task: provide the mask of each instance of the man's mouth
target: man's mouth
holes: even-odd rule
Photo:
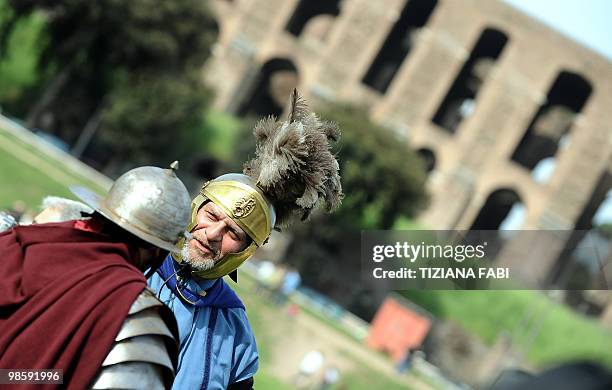
[[[194,240],[196,246],[199,250],[205,254],[213,254],[214,252],[207,244],[203,243],[196,238],[192,239]]]

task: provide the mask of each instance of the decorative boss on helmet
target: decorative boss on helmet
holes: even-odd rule
[[[242,252],[228,254],[207,271],[191,271],[196,276],[206,279],[219,278],[232,272],[253,255],[256,249],[267,242],[272,230],[287,227],[294,218],[305,220],[316,207],[324,205],[327,211],[332,211],[339,206],[343,195],[340,180],[338,163],[330,148],[330,142],[338,141],[340,133],[336,123],[322,121],[313,113],[309,111],[295,89],[290,100],[289,114],[286,121],[281,122],[272,116],[261,120],[254,129],[256,140],[255,158],[246,163],[242,174],[235,173],[223,175],[204,184],[199,194],[192,202],[191,222],[187,230],[192,231],[196,225],[197,212],[206,201],[211,201],[221,208],[252,240]],[[174,254],[175,258],[181,262],[180,255]]]

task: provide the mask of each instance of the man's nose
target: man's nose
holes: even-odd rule
[[[223,236],[223,232],[225,228],[225,226],[224,222],[220,221],[217,222],[213,224],[212,224],[206,229],[206,233],[208,241],[220,241]]]

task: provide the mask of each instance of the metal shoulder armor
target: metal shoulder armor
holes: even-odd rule
[[[157,299],[152,291],[147,288],[134,301],[109,353],[103,363],[100,371],[93,383],[92,389],[170,389],[174,378],[178,354],[178,334],[175,320],[173,314],[162,302]]]
[[[18,225],[16,221],[10,214],[0,211],[0,233],[8,230]]]

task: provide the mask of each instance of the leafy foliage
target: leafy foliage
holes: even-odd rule
[[[17,105],[22,98],[27,89],[37,82],[38,75],[36,71],[36,66],[41,36],[41,31],[44,25],[44,19],[38,15],[33,15],[32,17],[24,18],[14,25],[12,34],[0,53],[0,105],[9,112],[16,114],[25,110]],[[12,13],[3,0],[0,0],[0,26],[5,26]]]
[[[186,152],[180,148],[185,145],[177,138],[187,133],[188,129],[199,124],[204,110],[204,102],[208,101],[210,94],[204,89],[194,90],[193,85],[198,82],[193,75],[183,75],[179,77],[173,74],[142,74],[129,75],[128,80],[120,85],[108,96],[112,103],[105,112],[101,127],[102,139],[113,145],[117,154],[131,153],[130,157],[133,162],[139,164],[151,162],[166,163],[164,156]]]
[[[346,195],[340,211],[340,218],[346,218],[354,225],[362,229],[389,229],[399,216],[413,216],[426,205],[427,197],[424,190],[426,176],[423,164],[404,139],[399,138],[394,132],[370,121],[365,110],[347,105],[330,106],[321,113],[322,118],[338,123],[342,133],[338,157],[341,166],[342,182]]]
[[[206,2],[198,0],[181,0],[162,2],[151,0],[102,0],[98,1],[68,0],[62,2],[43,0],[6,0],[6,6],[2,13],[4,21],[0,27],[0,53],[4,52],[9,38],[19,21],[33,14],[43,15],[45,22],[41,37],[37,69],[44,88],[37,101],[30,101],[27,126],[41,128],[54,133],[71,143],[75,141],[81,130],[93,122],[100,123],[104,140],[119,152],[127,152],[124,157],[135,155],[137,161],[147,160],[161,152],[154,140],[168,140],[167,132],[178,141],[187,127],[193,126],[194,118],[200,118],[211,95],[197,76],[217,35],[217,25],[209,13]],[[101,121],[91,121],[100,115]]]
[[[595,229],[603,236],[612,239],[612,223],[606,223],[608,222],[595,226]]]
[[[401,139],[392,131],[370,121],[365,110],[347,105],[332,105],[319,113],[323,119],[337,122],[342,133],[336,152],[340,166],[342,185],[346,196],[340,209],[334,214],[319,214],[308,223],[294,229],[292,243],[288,250],[287,259],[299,268],[305,283],[327,294],[365,319],[370,319],[383,296],[364,292],[369,287],[355,281],[360,281],[360,230],[365,229],[390,229],[398,218],[412,217],[426,204],[425,181],[426,177],[423,165],[405,140]]]
[[[2,37],[9,37],[15,21],[36,11],[43,11],[47,19],[46,32],[48,38],[38,64],[44,69],[53,65],[61,67],[72,65],[89,68],[92,72],[96,69],[104,69],[110,67],[114,71],[118,69],[139,70],[145,68],[182,68],[186,66],[196,67],[201,66],[208,56],[210,47],[216,37],[216,23],[210,16],[205,2],[198,0],[180,0],[169,2],[161,2],[154,0],[102,0],[98,1],[68,0],[62,2],[43,0],[7,0],[13,12],[2,28]]]

